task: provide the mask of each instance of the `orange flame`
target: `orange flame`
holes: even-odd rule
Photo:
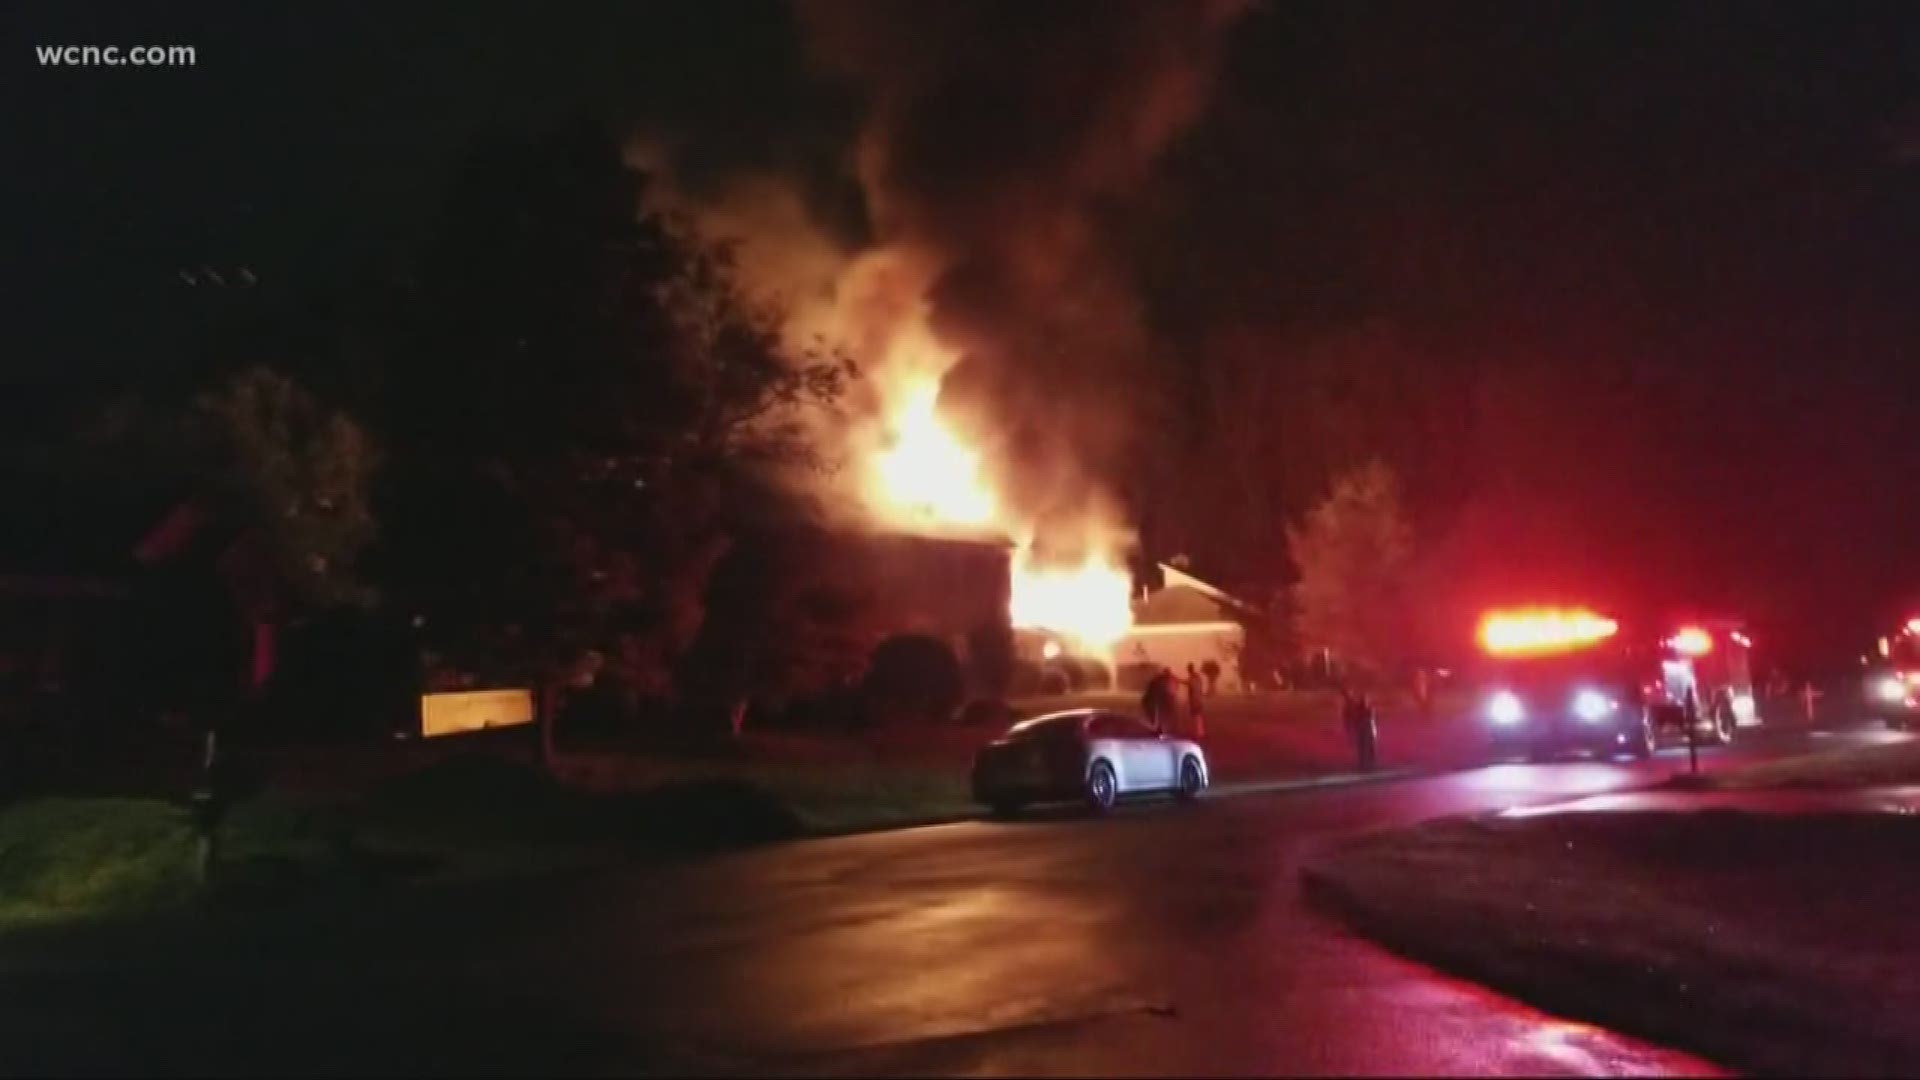
[[[1014,627],[1050,630],[1071,638],[1082,652],[1105,655],[1133,625],[1130,573],[1104,555],[1088,555],[1078,567],[1042,568],[1035,565],[1029,546],[1021,546],[1013,563],[1011,617]]]
[[[896,371],[882,424],[887,442],[872,455],[868,500],[881,518],[899,528],[989,531],[1018,538],[1011,569],[1010,621],[1016,628],[1044,630],[1058,634],[1082,654],[1106,655],[1132,625],[1130,574],[1110,546],[1097,544],[1074,565],[1043,565],[1035,555],[1031,526],[1007,509],[984,474],[981,454],[961,440],[938,416],[939,377],[925,372],[904,376]]]
[[[811,217],[808,200],[786,178],[767,174],[731,175],[715,193],[696,199],[676,181],[672,152],[662,143],[637,138],[626,149],[628,161],[648,176],[644,209],[686,221],[704,241],[732,246],[745,295],[781,313],[783,349],[799,358],[822,346],[855,359],[867,377],[853,409],[802,409],[796,415],[825,446],[848,451],[855,467],[831,473],[838,479],[823,502],[837,516],[847,511],[865,527],[932,533],[997,534],[1017,540],[1009,615],[1016,626],[1054,631],[1063,642],[1086,650],[1108,647],[1131,625],[1130,584],[1118,538],[1104,512],[1086,511],[1077,522],[1087,540],[1064,565],[1037,565],[1033,514],[1009,506],[981,448],[970,444],[939,415],[941,380],[961,356],[933,331],[931,290],[948,266],[943,252],[913,237],[895,235],[863,250],[849,250]],[[1047,507],[1050,531],[1062,507]]]
[[[938,382],[927,380],[910,387],[900,409],[888,425],[893,442],[873,459],[880,497],[895,511],[923,523],[977,528],[993,524],[997,513],[997,499],[980,477],[980,455],[960,442],[937,416]]]

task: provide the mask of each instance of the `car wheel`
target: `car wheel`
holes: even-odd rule
[[[1526,751],[1526,760],[1533,763],[1546,763],[1554,756],[1549,748],[1541,746],[1529,746]]]
[[[1204,777],[1198,760],[1191,755],[1183,759],[1180,768],[1176,797],[1184,801],[1196,800],[1204,787]]]
[[[1015,817],[1022,808],[1022,803],[1017,800],[1007,799],[999,799],[992,802],[990,808],[991,815],[996,818],[1005,819]]]
[[[1116,802],[1118,793],[1116,777],[1110,764],[1104,761],[1097,761],[1089,772],[1086,784],[1086,795],[1088,803],[1094,811],[1103,813],[1111,809]]]

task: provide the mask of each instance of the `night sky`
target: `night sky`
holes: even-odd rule
[[[1868,623],[1920,597],[1915,289],[1920,279],[1920,10],[1908,4],[1343,3],[1257,4],[1228,30],[1209,104],[1104,221],[1157,341],[1155,385],[1179,386],[1228,348],[1369,333],[1433,375],[1472,412],[1431,432],[1381,423],[1416,488],[1442,506],[1435,528],[1466,553],[1463,596],[1551,581],[1637,599],[1674,596],[1750,612],[1779,638],[1856,649]],[[460,157],[478,135],[587,117],[672,136],[692,171],[781,167],[843,211],[849,194],[835,176],[863,113],[858,93],[811,73],[791,11],[774,3],[250,7],[11,5],[4,15],[10,340],[3,387],[12,423],[54,422],[116,390],[182,379],[211,320],[313,308],[366,275],[402,273]],[[30,47],[58,43],[191,43],[200,63],[190,70],[41,70]],[[249,291],[185,285],[180,269],[247,266],[260,283]],[[965,158],[969,125],[956,122],[948,152]],[[1018,19],[995,23],[1016,47]]]

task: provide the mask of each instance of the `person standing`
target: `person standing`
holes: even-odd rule
[[[1187,699],[1189,733],[1192,738],[1205,739],[1204,701],[1206,688],[1203,676],[1195,664],[1189,662],[1186,666],[1186,674],[1185,687]]]
[[[1376,764],[1377,750],[1377,718],[1374,707],[1368,695],[1343,685],[1341,690],[1343,703],[1342,716],[1348,735],[1354,742],[1359,769],[1364,772],[1372,771]]]
[[[1156,731],[1166,732],[1169,720],[1176,709],[1173,685],[1175,680],[1170,670],[1163,666],[1148,682],[1142,694],[1141,707],[1147,721]]]

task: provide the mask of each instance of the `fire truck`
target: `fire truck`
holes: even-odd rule
[[[1908,619],[1897,632],[1883,636],[1877,641],[1877,653],[1868,667],[1865,688],[1869,714],[1879,718],[1890,728],[1904,730],[1913,727],[1920,716],[1920,615]]]
[[[1660,627],[1624,628],[1619,621],[1588,609],[1531,609],[1489,613],[1480,626],[1482,660],[1480,709],[1497,755],[1545,760],[1576,749],[1603,755],[1625,753],[1644,760],[1664,745],[1731,743],[1740,727],[1759,723],[1750,675],[1751,640],[1737,619],[1694,620]]]

